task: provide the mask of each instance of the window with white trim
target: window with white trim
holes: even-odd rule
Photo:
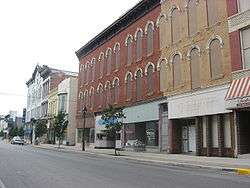
[[[250,28],[246,29],[241,31],[242,41],[243,60],[244,68],[246,69],[250,69]]]

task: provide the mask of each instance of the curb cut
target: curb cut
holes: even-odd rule
[[[117,156],[112,155],[110,154],[85,151],[84,154],[86,154],[98,156],[103,156],[107,158],[117,159],[121,158],[120,159],[126,160],[131,162],[135,162],[148,165],[160,166],[165,165],[165,166],[180,167],[192,168],[203,169],[208,169],[215,170],[223,172],[230,172],[235,173],[239,175],[250,175],[250,169],[236,168],[231,168],[215,166],[201,165],[192,164],[188,163],[178,162],[171,162],[159,161],[147,159],[141,159],[135,158],[128,156],[123,155]],[[69,150],[61,148],[62,149],[56,148],[52,148],[40,146],[36,146],[32,145],[32,147],[37,148],[48,150],[50,150],[67,153],[76,153],[80,154],[84,152],[81,151],[75,150]]]

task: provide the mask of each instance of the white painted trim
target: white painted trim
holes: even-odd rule
[[[154,27],[154,22],[152,21],[148,21],[145,27],[145,32],[146,36],[147,34],[148,27],[151,23],[153,27],[153,32],[155,28],[154,29],[155,25]]]
[[[151,64],[153,67],[153,72],[155,72],[155,66],[152,62],[148,62],[146,66],[145,67],[145,75],[147,75],[148,69],[148,68]]]
[[[207,43],[206,48],[207,50],[211,48],[210,47],[212,41],[217,39],[217,41],[218,39],[220,43],[220,47],[223,48],[224,44],[222,38],[218,35],[212,35],[209,39]]]

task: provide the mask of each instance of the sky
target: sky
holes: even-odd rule
[[[72,71],[78,71],[78,60],[74,53],[85,44],[136,4],[139,0],[110,0],[106,1],[100,0],[96,1],[80,0],[0,0],[0,114],[6,114],[11,110],[17,110],[21,115],[22,109],[26,107],[26,102],[27,88],[25,84],[32,75],[34,69],[37,64],[43,65],[44,64],[54,68]]]

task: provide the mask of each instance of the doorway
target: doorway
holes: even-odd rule
[[[182,127],[182,152],[185,153],[196,153],[196,127],[195,120],[187,120],[183,126]]]

